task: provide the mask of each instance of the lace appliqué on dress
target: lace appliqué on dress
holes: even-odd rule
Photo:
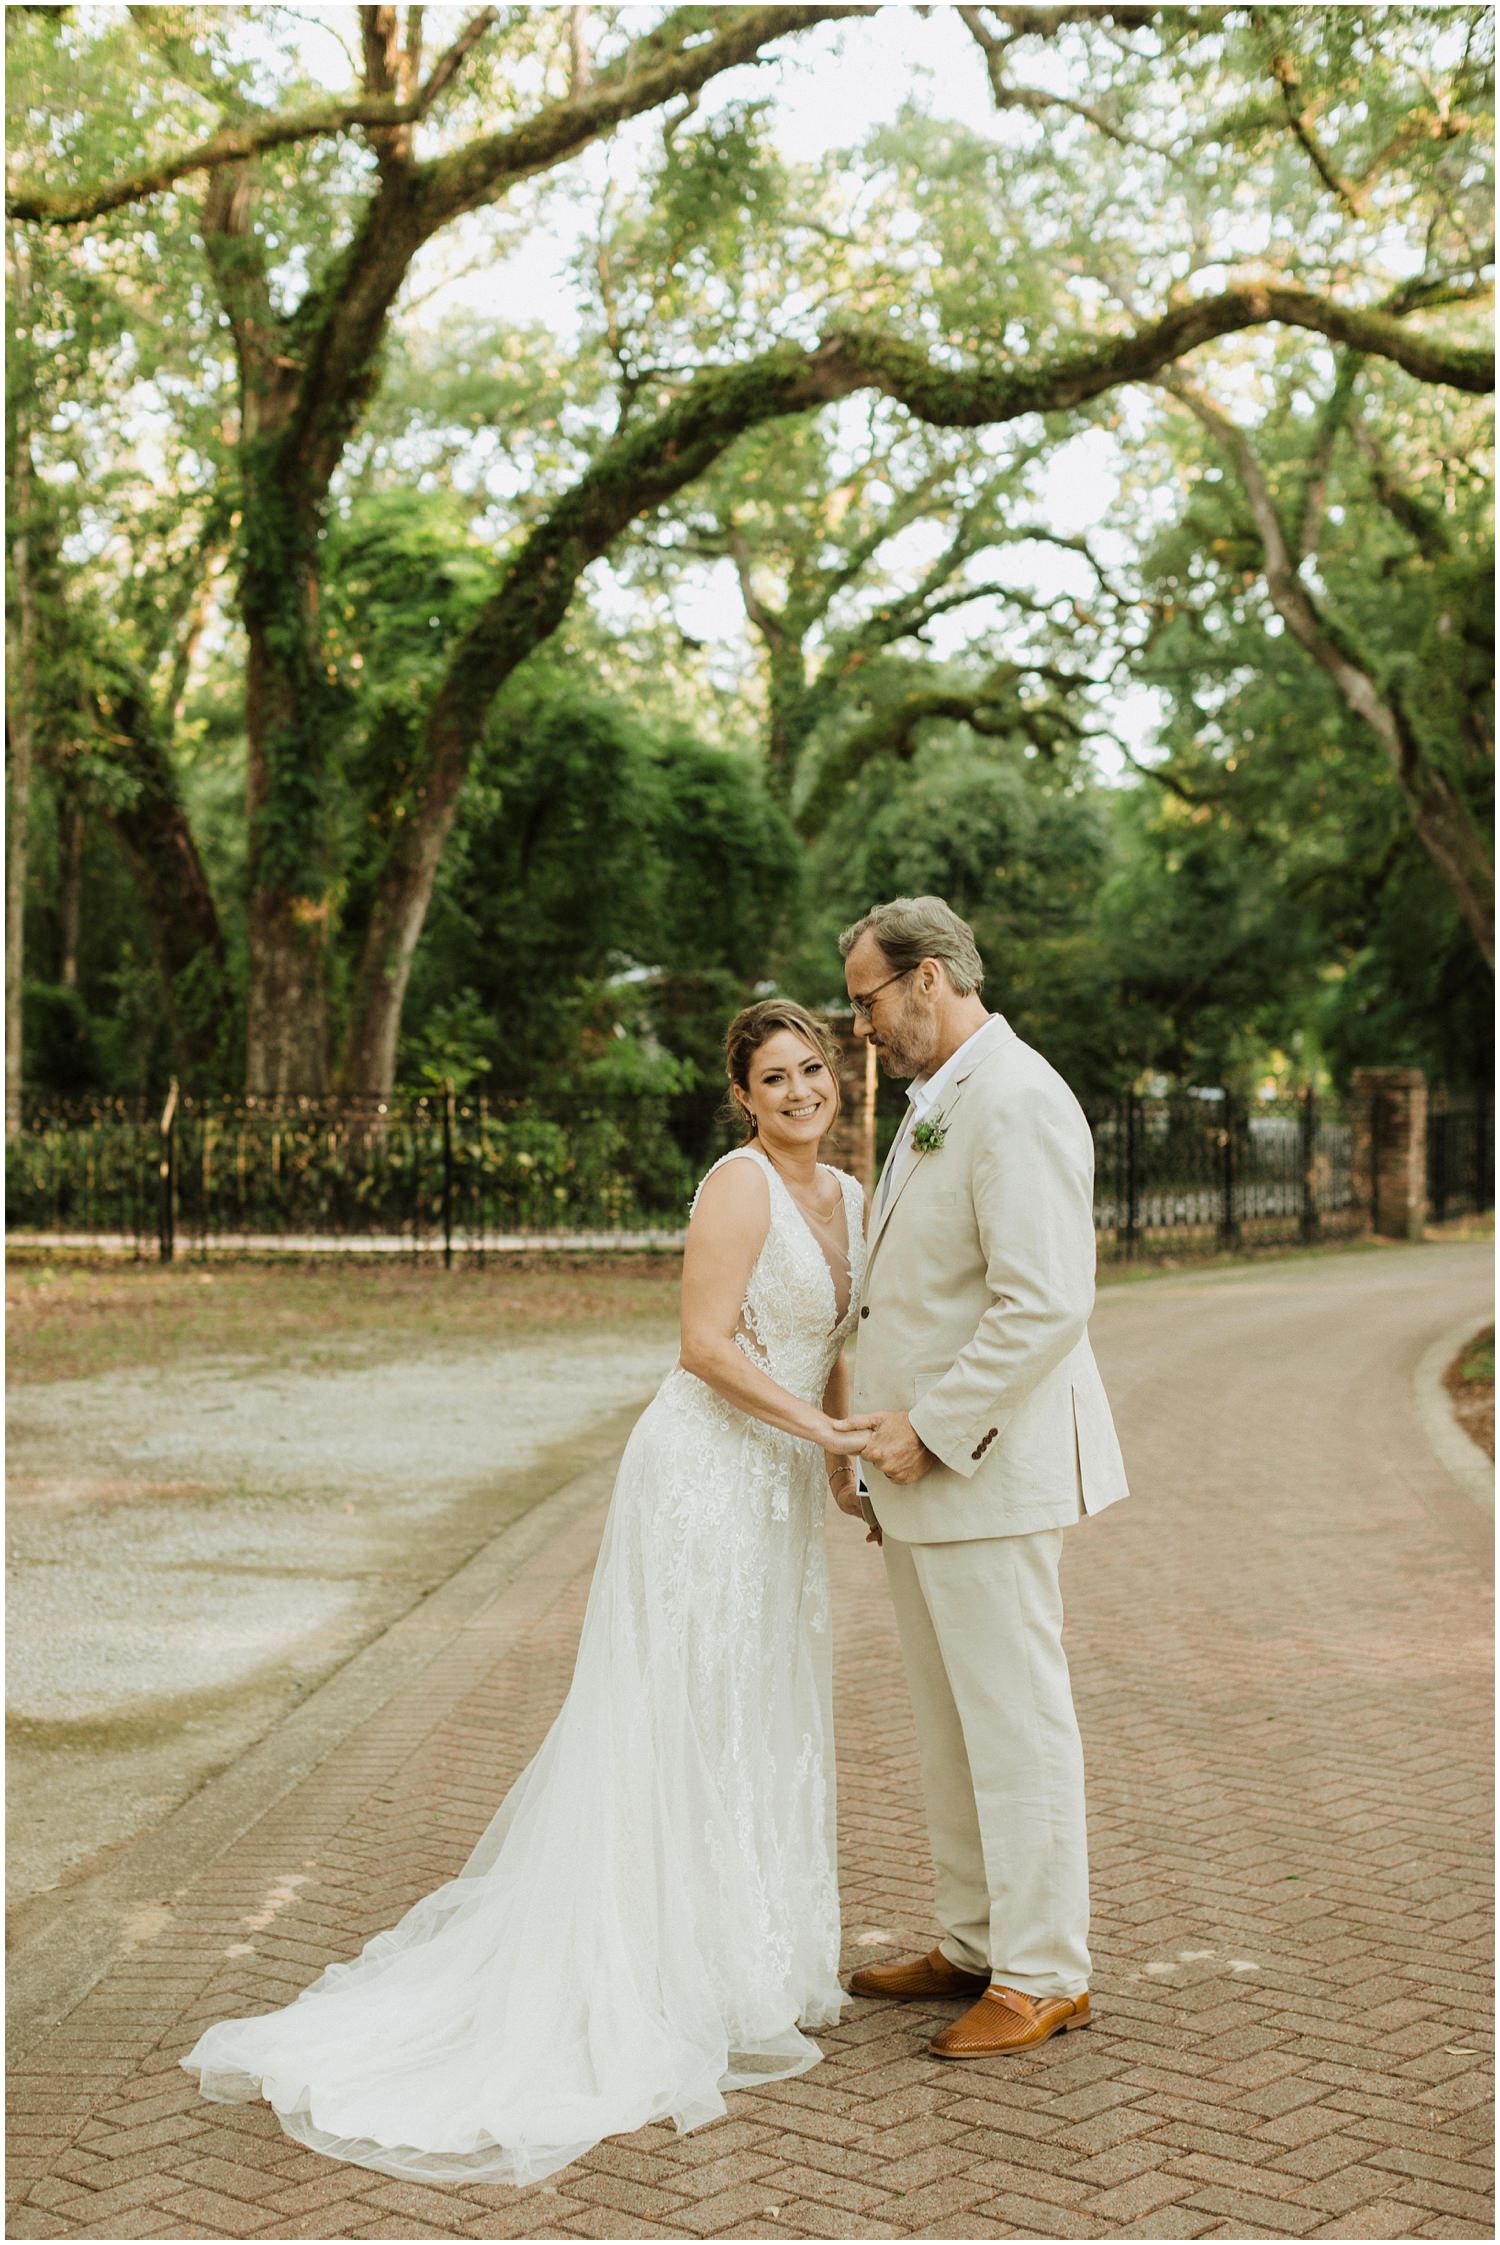
[[[351,1961],[334,1965],[285,2010],[210,2026],[185,2062],[212,2099],[267,2098],[289,2136],[325,2154],[415,2181],[526,2183],[555,2172],[603,2139],[667,2118],[686,2129],[723,2114],[724,2092],[803,2071],[821,2055],[803,2032],[840,2016],[829,1615],[823,1529],[827,1500],[822,1451],[742,1413],[679,1365],[636,1424],[621,1460],[568,1695],[552,1729],[459,1872]],[[857,1313],[864,1262],[860,1187],[842,1175],[852,1286],[843,1318],[826,1256],[770,1163],[745,1147],[767,1170],[771,1220],[743,1300],[736,1342],[781,1387],[817,1402]]]

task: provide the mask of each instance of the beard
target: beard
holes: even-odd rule
[[[908,1078],[922,1074],[927,1068],[938,1040],[936,1023],[926,1011],[908,1001],[875,1039],[881,1063],[893,1077]]]

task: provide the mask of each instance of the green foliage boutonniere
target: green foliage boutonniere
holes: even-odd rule
[[[945,1141],[947,1130],[945,1117],[941,1114],[918,1123],[913,1132],[913,1145],[919,1153],[934,1152],[941,1149]]]

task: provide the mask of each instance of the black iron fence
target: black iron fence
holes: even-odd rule
[[[1427,1121],[1427,1196],[1430,1221],[1440,1224],[1454,1217],[1484,1213],[1494,1208],[1494,1109],[1490,1099],[1454,1099],[1440,1089],[1430,1100]]]
[[[1095,1226],[1101,1260],[1176,1253],[1199,1254],[1335,1238],[1362,1230],[1369,1221],[1368,1195],[1355,1188],[1353,1119],[1348,1104],[1305,1092],[1292,1097],[1246,1101],[1219,1087],[1179,1088],[1163,1096],[1128,1095],[1088,1113],[1095,1149]],[[881,1115],[881,1151],[896,1134],[904,1107],[890,1100]]]
[[[1131,1095],[1091,1118],[1096,1150],[1095,1220],[1102,1253],[1128,1258],[1163,1251],[1232,1251],[1243,1246],[1313,1242],[1358,1231],[1369,1217],[1354,1188],[1352,1121],[1343,1106],[1306,1091],[1300,1097],[1246,1102],[1221,1090],[1185,1090],[1160,1099]]]
[[[381,1100],[206,1102],[172,1096],[160,1114],[118,1104],[81,1109],[28,1109],[7,1148],[7,1229],[82,1244],[113,1242],[139,1254],[339,1247],[476,1254],[531,1244],[666,1244],[680,1237],[696,1177],[730,1141],[722,1136],[688,1156],[674,1134],[668,1102],[655,1098],[551,1105],[547,1110],[438,1093]],[[1202,1252],[1338,1237],[1361,1229],[1369,1219],[1353,1175],[1353,1122],[1345,1106],[1313,1097],[1245,1103],[1221,1090],[1182,1090],[1157,1099],[1133,1095],[1090,1115],[1096,1146],[1095,1221],[1103,1258]],[[1474,1109],[1444,1103],[1442,1132],[1429,1141],[1434,1214],[1480,1204],[1493,1126]]]
[[[679,1229],[704,1160],[690,1161],[672,1133],[666,1101],[652,1098],[556,1106],[544,1114],[522,1106],[439,1094],[379,1099],[196,1101],[173,1091],[160,1115],[124,1105],[23,1112],[23,1127],[7,1143],[7,1230],[83,1240],[112,1237],[168,1260],[177,1251],[336,1246],[445,1251],[507,1247],[528,1239],[651,1236]]]

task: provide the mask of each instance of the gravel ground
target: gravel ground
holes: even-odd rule
[[[306,1371],[256,1358],[127,1368],[12,1388],[9,1415],[9,1879],[22,1927],[28,1899],[86,1873],[235,1759],[304,1693],[430,1590],[504,1524],[576,1471],[580,1444],[622,1433],[675,1356],[675,1321],[660,1312],[613,1331],[599,1327]]]

